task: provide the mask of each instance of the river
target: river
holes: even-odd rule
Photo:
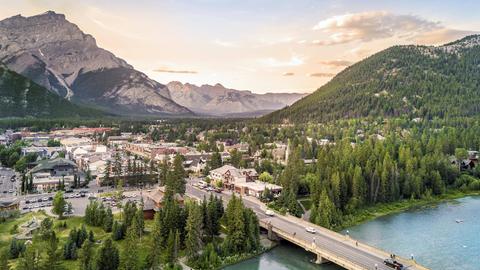
[[[413,254],[416,261],[431,269],[454,270],[480,270],[480,197],[476,197],[467,197],[431,206],[412,209],[401,213],[384,216],[357,226],[348,229],[350,237],[405,257],[409,257]],[[295,246],[282,242],[279,246],[268,252],[257,257],[229,267],[224,269],[233,270],[325,270],[342,269],[333,265],[315,265],[309,261],[315,256]]]

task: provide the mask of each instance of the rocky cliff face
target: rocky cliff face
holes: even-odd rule
[[[75,25],[66,20],[65,16],[50,11],[43,14],[30,17],[24,17],[19,15],[0,21],[0,61],[4,62],[10,69],[25,76],[68,100],[97,105],[113,113],[128,114],[191,114],[190,110],[174,102],[170,98],[168,89],[163,85],[151,79],[108,51],[98,47],[94,38],[90,35],[84,33]]]
[[[243,115],[246,113],[257,116],[263,114],[282,108],[293,103],[304,96],[306,94],[286,93],[278,93],[256,94],[249,91],[243,91],[226,88],[220,84],[212,85],[207,85],[197,86],[189,83],[183,84],[179,82],[171,82],[167,84],[171,98],[176,102],[188,108],[197,113],[220,116],[237,115]]]

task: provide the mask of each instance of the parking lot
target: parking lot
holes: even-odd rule
[[[119,211],[115,202],[112,197],[104,196],[102,194],[94,193],[89,193],[85,191],[81,192],[65,193],[64,196],[67,202],[71,203],[72,207],[72,212],[68,215],[79,216],[83,216],[86,208],[90,201],[91,200],[96,200],[100,202],[105,206],[111,208],[114,213]],[[47,213],[51,214],[54,193],[50,193],[48,194],[42,194],[25,196],[20,203],[20,208],[22,213],[41,210],[45,210]],[[136,192],[125,192],[122,202],[123,204],[129,201],[140,202],[141,196]]]
[[[17,189],[17,182],[16,175],[14,170],[9,168],[0,167],[0,197],[3,197],[14,196],[15,193]]]

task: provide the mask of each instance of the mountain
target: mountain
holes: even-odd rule
[[[151,79],[108,51],[98,47],[94,38],[90,35],[84,33],[74,24],[67,21],[64,15],[50,11],[43,14],[30,17],[25,17],[18,15],[0,21],[0,60],[12,70],[29,78],[60,96],[77,103],[91,104],[119,114],[135,114],[139,115],[148,114],[192,114],[190,110],[176,103],[170,99],[168,89],[163,85]]]
[[[256,94],[249,91],[243,91],[226,88],[222,84],[197,86],[189,83],[184,84],[175,81],[167,84],[171,98],[177,103],[188,108],[196,113],[216,116],[237,117],[251,117],[263,115],[291,104],[307,94],[287,93],[278,93]]]
[[[27,78],[10,70],[4,65],[0,63],[0,117],[28,117],[26,116],[55,118],[60,117],[98,117],[106,115],[95,109],[84,107],[74,104],[39,85]]]
[[[404,116],[426,118],[456,116],[469,116],[478,115],[480,111],[480,35],[473,35],[442,46],[394,46],[373,55],[347,68],[338,74],[330,81],[310,95],[288,107],[263,117],[260,121],[273,122],[291,121],[289,122],[326,121],[342,118],[350,118],[372,116]]]

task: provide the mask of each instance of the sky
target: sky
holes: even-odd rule
[[[219,83],[227,87],[259,93],[272,92],[312,92],[335,76],[339,72],[348,66],[390,46],[406,44],[439,45],[480,31],[480,22],[478,15],[480,1],[403,0],[399,1],[381,0],[339,0],[335,1],[311,0],[189,0],[129,0],[81,0],[0,0],[0,19],[16,15],[31,16],[50,10],[66,15],[67,20],[78,25],[84,32],[94,36],[99,46],[110,51],[160,83],[174,81],[187,82],[199,85]]]

